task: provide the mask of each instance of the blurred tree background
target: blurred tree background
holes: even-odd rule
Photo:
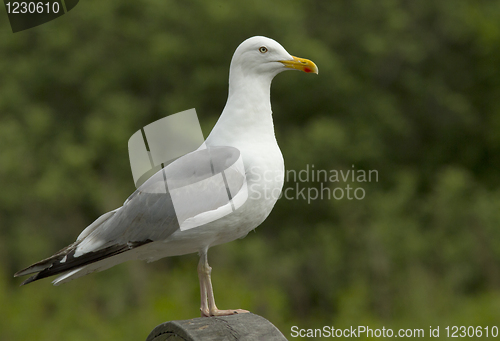
[[[271,320],[288,338],[293,324],[303,328],[370,326],[374,328],[424,328],[450,325],[495,326],[500,315],[500,45],[500,2],[484,0],[408,1],[404,0],[352,1],[289,0],[232,2],[228,1],[85,0],[65,16],[44,25],[12,35],[5,12],[0,17],[0,340],[142,340],[161,321],[198,317],[199,296],[195,254],[150,263],[130,262],[55,288],[46,280],[19,289],[20,279],[12,279],[13,273],[74,241],[79,232],[101,214],[120,206],[134,189],[128,158],[127,139],[143,126],[165,116],[196,107],[206,137],[223,109],[227,93],[227,77],[231,55],[240,42],[255,34],[277,39],[292,55],[313,59],[321,70],[318,76],[289,72],[279,75],[273,83],[272,98],[276,132],[288,169],[298,171],[310,167],[328,170],[378,170],[378,181],[347,183],[364,189],[364,200],[281,198],[267,221],[244,239],[210,249],[209,255],[218,305],[222,308],[246,308]],[[346,183],[309,181],[298,184],[291,179],[284,188],[342,188]]]

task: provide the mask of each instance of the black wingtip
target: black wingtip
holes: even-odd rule
[[[21,270],[15,273],[13,276],[15,278],[22,276],[23,276],[23,274],[28,268]]]
[[[15,277],[31,274],[34,272],[40,271],[27,279],[19,286],[22,286],[47,277],[60,274],[101,260],[122,253],[151,242],[152,242],[151,238],[144,241],[133,241],[126,244],[119,244],[110,246],[103,249],[86,253],[85,256],[79,257],[74,257],[74,250],[70,250],[64,254],[61,252],[47,259],[37,263],[29,267],[14,274]],[[68,259],[66,262],[59,262],[63,257]],[[41,265],[43,263],[43,267],[36,269],[36,267]],[[62,250],[69,250],[67,248]]]
[[[21,283],[20,286],[23,286],[32,282],[36,281],[38,278],[37,279],[38,274],[37,274],[35,275],[34,275],[30,277]]]

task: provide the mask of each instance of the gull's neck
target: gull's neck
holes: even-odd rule
[[[231,68],[229,82],[229,92],[227,102],[223,111],[219,119],[207,140],[207,144],[212,145],[227,145],[239,148],[245,148],[248,144],[253,145],[263,143],[276,143],[274,132],[270,99],[270,89],[272,78],[275,76],[271,74],[262,74],[258,75],[245,73],[239,68]]]

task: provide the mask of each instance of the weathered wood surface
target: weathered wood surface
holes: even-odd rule
[[[216,317],[206,317],[166,322],[155,327],[145,341],[252,341],[280,341],[287,340],[281,332],[271,323],[261,316],[250,313],[244,313],[230,316]]]

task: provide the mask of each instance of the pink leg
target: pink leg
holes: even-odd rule
[[[200,283],[201,301],[201,305],[200,310],[203,317],[215,316],[234,315],[232,314],[248,313],[248,311],[240,309],[219,310],[216,305],[215,302],[211,280],[211,272],[212,268],[209,266],[207,258],[207,250],[203,250],[200,254],[200,260],[198,266],[198,274]]]
[[[200,309],[202,317],[205,316],[209,316],[209,311],[207,297],[207,288],[205,279],[204,274],[202,259],[204,257],[200,257],[200,260],[198,266],[198,272],[200,287],[201,301],[201,305]]]

